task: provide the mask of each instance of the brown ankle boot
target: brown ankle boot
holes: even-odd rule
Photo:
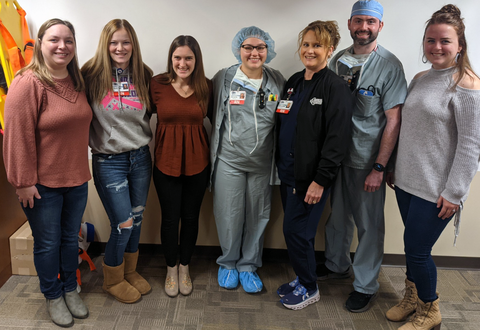
[[[102,289],[106,292],[110,294],[116,299],[121,302],[126,303],[135,303],[141,299],[141,295],[138,290],[128,283],[124,278],[124,262],[120,265],[115,267],[111,267],[107,265],[103,262],[104,283],[103,284]]]
[[[124,259],[125,263],[124,276],[125,280],[138,290],[141,295],[149,294],[152,290],[149,284],[136,270],[139,252],[138,251],[134,253],[130,253],[124,252]]]
[[[440,330],[441,324],[441,316],[439,308],[439,299],[425,304],[422,300],[418,299],[416,311],[411,320],[402,326],[397,330]]]
[[[418,296],[417,295],[417,291],[414,283],[405,278],[405,283],[406,285],[404,298],[396,305],[390,309],[386,313],[386,317],[389,321],[398,322],[405,321],[409,315],[411,315],[416,309]]]

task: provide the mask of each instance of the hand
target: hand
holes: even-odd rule
[[[323,194],[324,188],[324,187],[320,185],[313,181],[310,185],[308,189],[305,197],[304,202],[308,204],[315,204],[320,201],[321,198]]]
[[[16,189],[16,193],[18,196],[19,201],[23,204],[23,208],[24,207],[30,206],[30,208],[34,208],[34,197],[38,199],[41,199],[41,197],[36,187],[37,186],[31,186],[29,187]]]
[[[458,204],[454,204],[450,202],[441,196],[440,196],[437,201],[437,208],[441,207],[441,211],[438,215],[438,217],[444,220],[454,215],[454,213],[458,210],[459,206]]]
[[[394,183],[395,179],[394,172],[387,172],[385,178],[385,180],[388,186],[392,189],[396,188],[395,187]]]
[[[377,191],[380,187],[380,186],[383,181],[384,174],[383,172],[379,172],[373,169],[367,177],[364,184],[364,190],[367,192],[373,192]]]

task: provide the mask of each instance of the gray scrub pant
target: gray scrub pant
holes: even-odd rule
[[[264,232],[270,217],[271,202],[270,169],[269,165],[264,167],[266,171],[259,173],[245,172],[231,166],[220,159],[216,160],[213,182],[213,203],[214,215],[222,254],[217,260],[217,264],[227,269],[236,269],[240,272],[246,271],[253,272],[262,265],[262,259]]]
[[[381,184],[380,189],[373,193],[364,191],[364,182],[371,170],[358,169],[342,166],[336,179],[331,198],[332,212],[326,224],[325,233],[325,255],[327,268],[335,272],[345,272],[352,263],[350,257],[350,249],[355,225],[357,227],[358,243],[354,258],[353,267],[355,278],[353,284],[355,291],[367,294],[374,294],[379,289],[378,276],[383,258],[385,229],[384,218],[384,209],[386,188],[385,181]]]

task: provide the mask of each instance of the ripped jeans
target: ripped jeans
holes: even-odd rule
[[[143,214],[148,194],[151,178],[152,162],[148,144],[136,150],[113,155],[101,154],[94,154],[92,160],[93,174],[95,186],[109,218],[111,226],[111,233],[105,249],[105,264],[109,266],[114,267],[122,264],[124,252],[135,253],[138,249]],[[127,224],[132,220],[132,225]]]

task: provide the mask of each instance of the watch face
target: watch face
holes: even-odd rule
[[[376,171],[383,172],[385,170],[384,166],[378,163],[375,163],[373,167]]]

